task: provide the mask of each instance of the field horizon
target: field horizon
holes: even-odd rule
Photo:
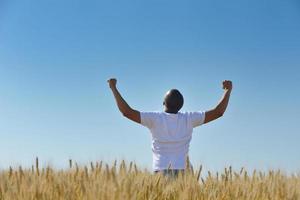
[[[25,168],[19,167],[0,170],[0,200],[5,199],[20,199],[24,200],[31,199],[121,199],[213,199],[270,199],[274,200],[279,199],[288,199],[295,200],[300,199],[300,174],[292,174],[288,175],[279,170],[271,170],[267,172],[257,171],[249,172],[243,168],[238,171],[229,167],[220,172],[213,173],[208,171],[207,175],[202,173],[202,166],[198,169],[190,170],[186,170],[185,174],[181,174],[176,178],[164,176],[161,174],[154,174],[150,171],[146,169],[142,169],[133,162],[129,163],[123,160],[117,161],[110,165],[102,161],[96,162],[91,162],[87,165],[79,165],[71,159],[69,161],[69,169],[55,169],[49,166],[45,167],[40,167],[38,157],[35,164],[30,168]]]

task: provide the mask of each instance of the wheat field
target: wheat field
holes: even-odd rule
[[[300,175],[286,175],[279,171],[260,172],[254,171],[249,175],[243,168],[239,171],[233,171],[231,167],[225,168],[223,172],[213,174],[209,172],[206,174],[201,174],[202,167],[194,171],[189,171],[183,175],[181,174],[176,178],[166,177],[160,174],[154,174],[146,170],[139,169],[135,164],[131,162],[127,164],[123,161],[109,165],[102,162],[91,163],[87,166],[79,166],[71,160],[69,161],[70,169],[60,170],[56,170],[50,167],[39,168],[38,158],[35,164],[29,169],[23,169],[22,167],[5,169],[0,172],[0,200],[16,200],[51,199],[58,200],[62,199],[73,200],[77,200],[81,199],[88,200],[127,200],[132,199],[143,200],[147,199],[156,200],[167,200],[171,199],[186,200],[192,199],[207,200],[231,200],[235,199],[240,200],[277,200],[281,199],[288,200],[295,200],[300,199]]]

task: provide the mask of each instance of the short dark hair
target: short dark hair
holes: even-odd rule
[[[182,94],[176,89],[170,89],[165,96],[164,101],[164,105],[166,106],[167,110],[172,112],[177,113],[182,107],[184,103],[184,99]]]

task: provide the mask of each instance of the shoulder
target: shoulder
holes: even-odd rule
[[[203,114],[206,112],[204,111],[186,111],[182,112],[179,112],[183,115],[190,115],[199,114]]]
[[[178,115],[183,116],[189,116],[193,114],[193,112],[187,111],[181,111],[183,112],[178,112]]]
[[[157,122],[161,118],[162,114],[162,112],[152,111],[148,112],[140,112],[141,120],[141,124],[151,129],[152,128],[154,127]]]
[[[203,124],[205,120],[205,111],[194,111],[190,112],[185,112],[186,119],[191,123],[193,127],[195,127],[199,126]]]
[[[190,119],[199,118],[203,118],[205,115],[205,111],[186,111],[184,112],[180,112],[179,114],[185,117]]]
[[[160,111],[142,111],[139,113],[148,114],[157,115],[161,115],[164,113]]]
[[[141,117],[155,118],[163,115],[163,112],[155,111],[143,111],[141,112],[140,113]]]

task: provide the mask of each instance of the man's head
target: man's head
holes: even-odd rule
[[[175,113],[175,114],[182,108],[184,101],[184,99],[181,93],[176,89],[172,89],[168,91],[165,96],[164,99],[163,105],[165,106],[165,112],[171,113]]]

